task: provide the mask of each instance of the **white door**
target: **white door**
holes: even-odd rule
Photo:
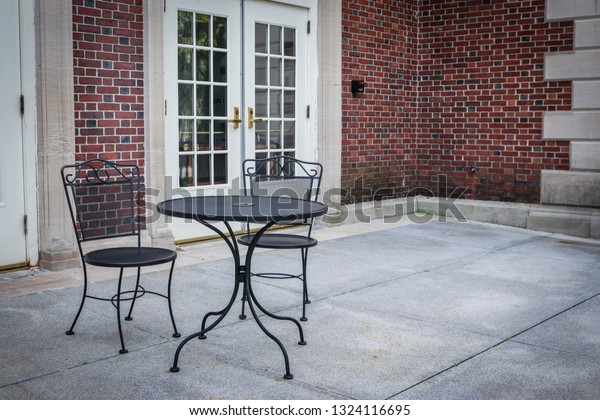
[[[168,0],[165,21],[166,149],[166,173],[175,196],[207,194],[234,194],[239,192],[242,160],[248,158],[287,155],[309,160],[315,159],[316,140],[311,134],[309,73],[316,60],[310,60],[308,20],[309,8],[261,0],[222,0],[216,1]],[[168,221],[177,241],[212,235],[211,231],[197,224],[175,219]]]
[[[23,144],[21,102],[21,71],[19,25],[19,2],[15,1],[2,2],[2,12],[0,14],[0,88],[0,151],[0,269],[26,265],[27,259],[26,247],[25,218],[24,178],[23,165]]]
[[[305,160],[315,159],[309,148],[316,146],[309,141],[309,119],[308,76],[311,70],[308,54],[308,9],[262,1],[247,1],[244,12],[245,18],[244,30],[245,52],[244,87],[248,121],[252,110],[257,122],[244,125],[246,129],[245,154],[246,158],[262,158],[286,155]]]

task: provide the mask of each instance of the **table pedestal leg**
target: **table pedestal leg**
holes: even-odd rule
[[[236,284],[235,289],[233,293],[232,298],[227,306],[223,310],[216,312],[210,312],[205,315],[202,322],[202,331],[207,332],[209,331],[220,322],[221,318],[214,324],[210,328],[205,328],[207,320],[210,316],[222,315],[223,317],[228,313],[232,306],[237,296],[238,291],[240,283],[244,283],[246,278],[245,271],[245,266],[236,267]],[[206,337],[203,333],[197,337],[204,340]],[[246,293],[243,287],[243,295],[242,299],[245,300]]]
[[[282,342],[267,329],[261,321],[254,307],[255,306],[266,315],[272,318],[280,320],[287,320],[295,323],[299,330],[300,340],[297,344],[305,345],[302,327],[298,321],[292,317],[278,316],[266,310],[258,301],[252,289],[251,281],[252,277],[251,272],[251,262],[254,250],[262,234],[274,223],[270,223],[263,227],[254,235],[253,239],[249,245],[245,260],[245,274],[244,295],[253,316],[256,322],[264,333],[278,345],[283,355],[286,372],[283,379],[294,379],[290,371],[288,354]]]
[[[170,369],[171,372],[179,372],[178,361],[180,352],[187,342],[197,337],[201,339],[205,339],[206,338],[205,334],[211,330],[219,324],[227,314],[233,305],[237,297],[239,289],[239,281],[236,280],[233,293],[231,298],[227,305],[223,310],[216,312],[210,312],[205,315],[203,319],[201,332],[200,331],[185,338],[179,345],[176,351],[174,358],[173,365]],[[213,323],[209,326],[205,328],[206,319],[210,316],[215,316],[219,314],[219,318]]]
[[[291,374],[289,364],[289,358],[285,347],[280,340],[267,329],[261,321],[254,307],[255,304],[259,310],[266,315],[272,318],[280,320],[288,320],[293,322],[298,326],[300,337],[299,345],[306,345],[306,341],[304,339],[302,327],[296,319],[289,317],[284,317],[273,314],[268,311],[259,303],[254,294],[251,287],[250,281],[246,281],[245,287],[247,290],[247,298],[248,306],[256,322],[264,333],[278,345],[283,355],[284,359],[286,373],[283,375],[284,379],[293,379],[293,374]]]
[[[264,314],[274,319],[291,321],[297,326],[300,338],[298,344],[305,345],[302,326],[295,318],[276,315],[265,309],[258,301],[252,289],[251,282],[251,272],[250,268],[252,255],[260,237],[274,223],[269,223],[262,228],[257,232],[248,248],[245,260],[245,265],[240,265],[240,260],[239,249],[236,242],[235,235],[227,222],[226,224],[230,235],[229,238],[215,228],[207,224],[206,225],[217,232],[226,242],[229,246],[234,258],[235,264],[235,286],[231,297],[226,307],[220,311],[208,312],[204,317],[202,322],[201,331],[187,337],[179,344],[174,357],[173,365],[170,369],[171,372],[179,372],[178,361],[180,352],[187,343],[194,338],[205,339],[207,333],[220,323],[230,310],[237,297],[240,283],[244,283],[242,294],[242,299],[247,303],[256,322],[262,331],[278,345],[283,355],[286,372],[283,379],[294,379],[290,371],[288,354],[282,342],[266,328],[261,321],[255,308],[255,306]],[[217,320],[206,328],[207,319],[212,316],[218,316]]]

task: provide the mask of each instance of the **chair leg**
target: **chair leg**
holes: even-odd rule
[[[87,295],[87,289],[88,285],[87,276],[87,271],[86,267],[85,262],[83,262],[84,284],[82,297],[81,301],[80,306],[76,315],[70,328],[66,333],[66,335],[74,335],[74,328],[82,311]]]
[[[306,304],[310,304],[310,301],[308,297],[307,280],[307,268],[308,248],[302,248],[302,272],[303,294],[303,313],[300,319],[302,322],[307,321],[306,312]]]
[[[119,276],[118,287],[116,298],[117,298],[117,302],[116,306],[117,312],[118,327],[121,345],[121,350],[119,350],[119,354],[124,354],[128,352],[125,348],[122,330],[121,321],[120,302],[121,304],[121,289],[123,273],[123,268],[120,268],[120,272]]]
[[[241,312],[239,316],[239,319],[243,320],[247,318],[246,314],[245,313],[245,308],[246,302],[248,298],[245,285],[244,286],[241,299],[242,304],[242,308]],[[246,275],[246,267],[242,266],[238,266],[237,268],[236,266],[237,276],[237,281],[239,282],[246,283],[245,277]],[[250,275],[252,275],[251,272]]]
[[[242,310],[240,316],[239,314],[239,319],[246,319],[247,317],[245,313],[245,304],[247,300],[247,298],[244,294],[241,299],[242,303]]]
[[[175,261],[174,259],[173,261],[170,270],[169,274],[168,285],[168,291],[167,296],[169,311],[174,331],[173,335],[172,336],[176,338],[178,338],[182,335],[177,331],[175,320],[173,314],[171,299],[171,285],[172,277]]]
[[[131,315],[133,310],[134,305],[136,301],[139,286],[141,270],[141,267],[138,267],[137,272],[137,276],[136,285],[134,291],[134,293],[128,314],[125,318],[126,321],[130,321],[133,319]]]

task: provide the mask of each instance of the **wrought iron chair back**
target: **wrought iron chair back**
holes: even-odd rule
[[[132,301],[125,321],[130,321],[136,299],[148,293],[168,299],[169,312],[174,331],[173,337],[179,337],[173,316],[171,300],[171,283],[174,265],[177,255],[175,251],[163,248],[143,247],[141,243],[141,230],[145,222],[142,206],[143,195],[139,166],[132,164],[123,164],[101,159],[92,159],[79,164],[65,165],[60,169],[64,188],[82,262],[84,281],[83,294],[79,309],[67,335],[73,335],[76,324],[87,298],[111,302],[117,310],[118,327],[121,344],[120,353],[126,353],[121,324],[121,301]],[[111,297],[101,297],[88,294],[88,265],[119,268],[120,270],[116,294]],[[170,268],[166,294],[148,290],[140,285],[141,267],[170,263]],[[83,242],[112,238],[136,236],[136,246],[102,246],[98,249],[85,253],[82,246]],[[134,290],[122,290],[123,274],[124,268],[137,268],[137,279]]]
[[[266,196],[287,197],[306,200],[317,200],[320,190],[322,167],[320,163],[302,161],[289,156],[277,156],[272,158],[262,159],[248,159],[243,162],[244,188],[247,194],[257,196]],[[312,219],[287,223],[293,225],[304,224],[310,226],[309,230],[312,229]]]
[[[277,156],[265,159],[248,159],[243,162],[244,188],[245,193],[249,195],[263,195],[316,201],[318,199],[323,168],[320,163],[302,161],[289,156]],[[298,226],[304,225],[309,227],[306,233],[266,233],[261,236],[255,246],[260,248],[281,249],[296,249],[301,251],[302,273],[296,274],[271,272],[267,273],[250,273],[254,276],[273,279],[286,279],[295,278],[301,281],[303,285],[303,296],[301,321],[306,321],[306,304],[311,302],[308,298],[307,279],[307,267],[308,249],[317,245],[317,240],[311,237],[314,222],[313,218],[303,220],[298,220],[279,224]],[[246,235],[239,237],[238,242],[244,245],[249,245],[252,241],[253,236],[248,224]],[[241,318],[245,318],[243,304]]]
[[[83,242],[116,237],[129,236],[137,236],[139,247],[141,244],[141,226],[143,217],[141,207],[141,185],[138,165],[129,164],[120,164],[100,159],[96,159],[77,164],[64,166],[61,171],[71,217],[78,242]]]

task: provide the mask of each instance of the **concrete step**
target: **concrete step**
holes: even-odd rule
[[[596,48],[600,47],[600,18],[596,19],[582,20],[575,20],[574,31],[574,49],[589,48]]]
[[[585,238],[600,239],[600,210],[588,208],[579,208],[559,206],[541,205],[532,205],[529,212],[527,220],[527,228],[531,230],[549,232],[581,237]]]
[[[542,170],[541,185],[541,196],[540,201],[544,204],[553,204],[571,206],[576,206],[600,208],[600,172],[588,172],[566,171]]]
[[[591,171],[600,171],[600,141],[593,142],[589,141],[572,141],[570,144],[570,170]]]
[[[600,239],[600,209],[541,204],[531,204],[455,199],[448,199],[436,197],[418,197],[417,211],[440,215],[440,220],[445,221],[444,217],[453,217],[463,220],[491,223],[539,231],[563,234],[585,238]]]
[[[572,83],[572,106],[573,110],[600,110],[600,80],[596,81],[577,81]]]
[[[600,49],[591,49],[587,50],[581,50],[570,52],[561,52],[545,54],[545,80],[553,81],[568,80],[600,79]]]
[[[600,111],[554,111],[544,113],[542,133],[543,139],[562,140],[598,140],[600,137]]]
[[[546,20],[549,21],[572,20],[575,18],[600,17],[600,0],[546,0]]]

